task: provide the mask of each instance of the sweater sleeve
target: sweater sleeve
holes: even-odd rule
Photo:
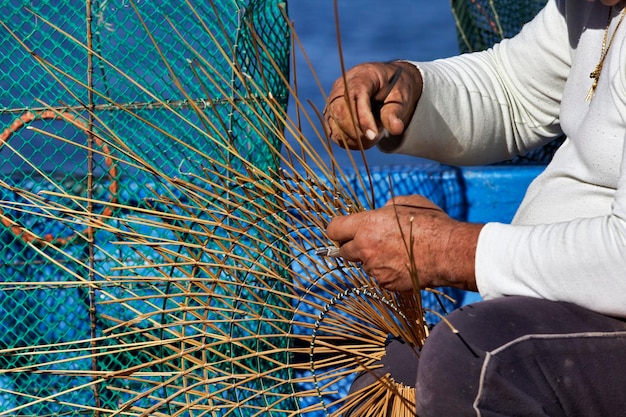
[[[551,0],[535,19],[526,25],[516,37],[502,42],[490,50],[429,62],[415,62],[424,77],[424,88],[415,113],[400,143],[382,142],[378,145],[383,151],[409,154],[455,165],[477,165],[505,160],[539,146],[560,135],[559,118],[560,101],[570,65],[570,51],[565,19],[556,2]]]
[[[524,295],[571,302],[607,315],[626,318],[626,305],[624,298],[626,291],[626,148],[623,144],[626,139],[626,75],[622,65],[626,50],[623,46],[614,50],[619,53],[615,67],[605,73],[605,80],[612,79],[611,86],[593,100],[604,99],[601,110],[604,114],[612,112],[616,115],[612,122],[616,133],[616,161],[613,165],[617,176],[615,187],[606,185],[598,187],[611,196],[608,213],[549,224],[540,224],[524,226],[489,223],[481,230],[476,255],[476,270],[477,284],[482,296],[486,299],[509,295]],[[582,203],[587,203],[595,197],[587,195]],[[605,136],[600,138],[599,143],[611,141]],[[604,163],[609,164],[605,153]]]
[[[522,295],[554,300],[571,302],[601,313],[618,317],[626,317],[626,304],[623,299],[626,291],[626,176],[623,167],[610,215],[587,218],[581,218],[559,223],[527,226],[488,223],[482,230],[479,238],[476,256],[476,278],[480,294],[486,299],[509,295]],[[625,168],[626,153],[621,161]]]

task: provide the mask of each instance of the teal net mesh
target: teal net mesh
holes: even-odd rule
[[[287,75],[290,38],[281,0],[172,1],[82,0],[25,2],[18,0],[0,0],[2,26],[0,30],[0,97],[1,217],[0,351],[0,415],[107,415],[116,410],[141,410],[148,415],[189,415],[192,404],[219,415],[227,408],[235,416],[251,415],[272,406],[276,410],[295,409],[291,385],[275,383],[290,380],[285,370],[272,364],[289,362],[283,346],[288,342],[278,338],[254,339],[249,335],[281,333],[271,323],[276,311],[236,304],[226,293],[210,299],[216,316],[197,325],[202,305],[208,303],[210,290],[190,281],[204,277],[193,265],[144,269],[145,264],[174,264],[178,255],[202,260],[217,240],[254,241],[259,253],[274,239],[263,234],[276,220],[256,218],[246,190],[255,187],[251,165],[266,172],[277,169],[276,153],[267,150],[281,145],[276,136],[281,124],[261,96],[272,96],[276,106],[287,108],[287,91],[282,77]],[[198,210],[195,223],[181,221],[177,229],[175,215],[188,212],[189,195],[177,195],[162,178],[182,177],[201,186],[208,171],[229,186],[214,191],[213,198],[231,200],[238,227],[214,228],[215,241],[193,240],[204,215]],[[41,208],[56,205],[115,218],[111,226],[158,241],[194,241],[198,250],[184,252],[173,242],[166,252],[113,244],[121,236],[98,230],[91,242],[89,226]],[[224,280],[245,281],[253,288],[256,270],[270,268],[271,255],[241,268],[241,276],[223,273]],[[155,208],[170,215],[168,228],[150,226],[166,220],[147,214],[138,222],[133,217],[144,208]],[[232,376],[253,372],[261,375],[231,391]],[[250,342],[228,343],[203,337],[221,332]],[[252,297],[242,286],[224,284],[219,291],[232,291],[243,300]],[[264,343],[276,346],[276,355],[254,356]],[[261,295],[267,305],[281,307],[285,302],[271,294]],[[106,377],[125,369],[142,369],[132,377]],[[152,171],[136,168],[130,161],[144,160]],[[101,139],[114,136],[129,149]],[[247,249],[233,249],[225,264]],[[272,205],[272,190],[268,190],[262,204]],[[232,64],[251,81],[242,83]],[[223,383],[201,384],[210,377],[218,381],[223,374]],[[135,213],[124,213],[120,205],[137,208]],[[249,180],[244,184],[236,182],[237,172]],[[169,382],[174,374],[188,377]],[[199,347],[214,344],[211,353]],[[223,149],[237,149],[240,157]],[[212,393],[212,404],[202,403]],[[221,276],[217,266],[211,276]],[[245,236],[234,232],[247,229]]]
[[[462,53],[484,50],[503,39],[512,37],[520,31],[523,25],[532,19],[546,4],[546,0],[521,0],[517,1],[503,0],[452,0],[451,3],[457,25],[458,33],[459,48]]]

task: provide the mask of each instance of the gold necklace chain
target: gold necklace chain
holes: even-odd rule
[[[603,40],[601,53],[599,61],[593,72],[590,73],[589,77],[593,79],[591,87],[586,97],[585,101],[589,101],[595,93],[598,84],[605,60],[607,56],[616,34],[626,14],[626,6],[621,11],[619,20],[608,43],[607,42],[612,14],[612,8],[609,8],[608,18]]]

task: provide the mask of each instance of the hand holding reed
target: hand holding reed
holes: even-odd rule
[[[332,140],[342,147],[350,149],[370,149],[381,139],[387,135],[398,136],[402,135],[413,114],[422,91],[422,80],[420,72],[414,65],[407,62],[391,62],[389,63],[369,63],[358,65],[348,71],[333,84],[324,113],[324,118],[326,130]]]
[[[334,218],[327,227],[327,234],[330,239],[341,242],[339,255],[349,261],[360,262],[364,271],[376,279],[381,288],[393,291],[404,292],[420,288],[448,286],[472,290],[476,290],[474,263],[477,241],[482,225],[460,222],[449,217],[444,211],[429,200],[421,196],[414,195],[395,198],[379,209]]]

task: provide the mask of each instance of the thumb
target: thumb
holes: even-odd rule
[[[399,136],[403,134],[405,129],[405,122],[403,121],[403,117],[407,112],[402,103],[390,101],[385,103],[381,109],[380,119],[383,127],[393,136]]]

